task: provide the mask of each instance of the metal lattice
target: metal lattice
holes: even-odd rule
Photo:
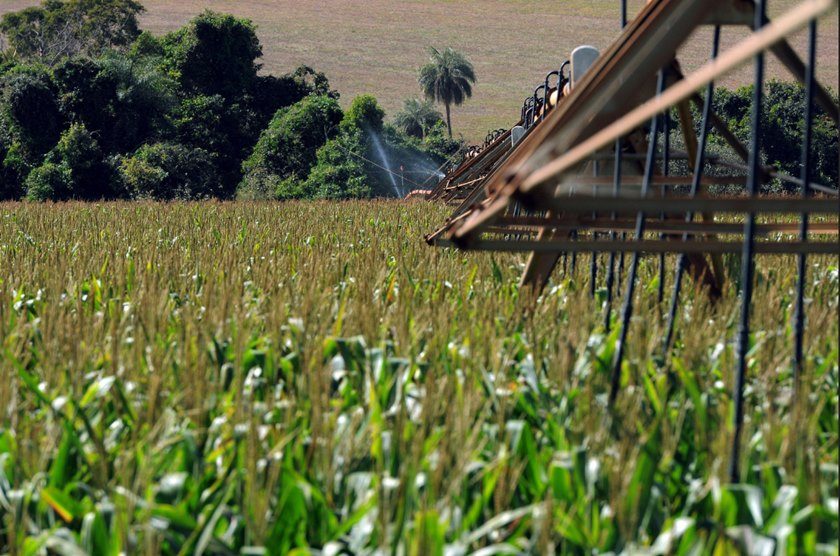
[[[811,129],[816,104],[837,124],[840,111],[828,92],[815,79],[818,19],[836,7],[836,0],[803,0],[773,22],[767,19],[765,0],[656,0],[649,2],[632,22],[626,23],[626,2],[621,3],[622,34],[576,82],[567,72],[567,63],[549,73],[522,105],[520,120],[512,129],[495,133],[443,178],[429,196],[457,206],[445,224],[426,238],[429,243],[466,249],[531,253],[520,285],[538,295],[562,258],[564,267],[579,252],[591,252],[590,291],[594,295],[599,253],[606,253],[606,307],[603,326],[610,328],[614,291],[624,282],[624,298],[617,324],[620,328],[612,368],[610,402],[616,400],[641,255],[660,255],[660,301],[664,300],[665,253],[679,253],[662,349],[670,349],[684,275],[705,284],[711,297],[718,296],[724,284],[721,254],[741,253],[741,307],[734,395],[735,413],[730,478],[737,482],[743,411],[743,392],[755,256],[761,254],[794,254],[798,256],[793,373],[797,378],[801,369],[804,322],[803,295],[807,254],[840,254],[838,239],[838,185],[812,182]],[[772,53],[805,87],[805,123],[800,176],[790,176],[760,162],[765,54]],[[712,108],[715,80],[752,60],[755,70],[749,145],[741,143]],[[713,26],[710,62],[685,76],[674,54],[698,27]],[[750,35],[728,51],[719,52],[721,26],[750,26]],[[736,163],[708,153],[708,133],[714,128],[741,162]],[[675,110],[685,148],[684,153],[672,149],[668,119],[661,115]],[[808,28],[807,58],[803,63],[786,39],[803,28]],[[794,185],[799,196],[773,196],[764,190],[770,179]],[[740,195],[713,195],[719,185],[742,191]],[[702,116],[697,133],[690,108],[693,103]],[[778,217],[795,214],[799,221]],[[817,223],[808,217],[823,214]]]

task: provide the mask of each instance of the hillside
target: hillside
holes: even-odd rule
[[[374,93],[392,115],[406,98],[419,95],[416,79],[416,68],[425,61],[428,46],[452,46],[465,52],[474,62],[479,79],[473,99],[453,111],[454,130],[471,140],[480,140],[489,129],[511,125],[523,100],[549,69],[556,68],[575,46],[585,43],[604,49],[618,34],[618,0],[531,0],[514,2],[509,0],[412,0],[397,2],[390,0],[182,0],[144,0],[148,10],[143,19],[144,27],[159,34],[175,28],[203,9],[230,12],[255,20],[264,50],[264,70],[280,74],[304,63],[326,73],[342,95],[345,106],[357,93]],[[837,90],[838,77],[838,26],[836,13],[825,19],[820,50],[821,78]],[[687,69],[694,68],[708,57],[710,31],[692,38],[681,58]],[[38,3],[32,0],[2,0],[0,14]],[[723,33],[724,48],[745,34],[741,28],[728,28]],[[748,81],[751,74],[746,68],[723,83],[732,87]],[[771,1],[771,16],[794,4],[794,0]],[[771,77],[787,78],[787,73],[774,61],[767,67]],[[642,1],[631,1],[631,16],[640,8]],[[801,51],[802,40],[795,46]]]

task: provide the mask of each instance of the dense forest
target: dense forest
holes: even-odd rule
[[[413,136],[385,123],[383,111],[372,96],[358,96],[344,112],[326,76],[304,65],[283,76],[262,75],[258,61],[262,53],[253,22],[207,11],[180,29],[159,38],[140,30],[136,19],[144,8],[132,0],[50,0],[41,6],[5,15],[0,26],[4,39],[0,75],[0,198],[39,200],[141,198],[167,199],[234,198],[358,198],[404,195],[417,180],[433,177],[438,166],[460,146],[446,137],[443,121]],[[400,180],[382,168],[402,169]]]
[[[462,142],[449,138],[442,116],[427,104],[409,98],[405,110],[388,123],[374,96],[357,96],[344,111],[326,75],[304,65],[282,76],[264,75],[258,62],[263,52],[252,21],[207,11],[180,29],[160,37],[141,30],[137,19],[144,7],[134,0],[47,0],[40,6],[6,14],[0,23],[0,199],[62,200],[242,198],[246,199],[359,198],[398,196],[435,181],[439,167],[461,150]],[[792,174],[797,174],[802,123],[802,90],[794,84],[769,83],[764,130],[765,160]],[[814,131],[817,181],[837,183],[837,127],[823,115],[817,115]],[[750,88],[717,91],[715,108],[745,140],[748,134]]]

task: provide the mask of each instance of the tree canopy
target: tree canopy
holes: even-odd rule
[[[445,107],[447,126],[450,137],[452,137],[451,114],[451,105],[459,105],[472,96],[472,88],[476,81],[476,77],[473,65],[463,54],[448,47],[441,51],[434,48],[430,48],[430,62],[420,68],[419,75],[419,83],[427,99],[433,101],[443,103]]]
[[[372,95],[359,96],[344,113],[326,75],[304,65],[278,77],[259,73],[262,49],[252,21],[206,10],[174,32],[158,37],[138,29],[136,17],[143,7],[132,0],[46,0],[41,6],[7,14],[3,17],[0,66],[0,199],[81,200],[124,198],[180,199],[233,198],[367,197],[402,194],[383,165],[369,162],[384,152],[397,168],[436,167],[450,147],[439,132],[427,134],[428,141],[411,138],[385,124],[385,114]]]
[[[434,107],[431,101],[413,98],[405,100],[403,109],[394,116],[394,125],[408,135],[418,138],[423,139],[429,131],[439,122],[443,122],[443,117]]]
[[[239,195],[246,198],[296,198],[304,195],[302,184],[316,160],[316,152],[331,136],[335,136],[337,127],[343,116],[337,101],[326,95],[311,95],[292,106],[278,111],[267,128],[262,133],[252,153],[243,166],[244,176]]]
[[[53,65],[65,57],[82,54],[94,56],[108,49],[128,47],[140,33],[137,16],[144,11],[143,6],[135,0],[45,0],[41,6],[27,8],[23,10],[5,14],[0,22],[0,31],[9,45],[9,51],[21,59],[35,61],[49,65]]]
[[[205,11],[182,28],[167,35],[161,40],[164,56],[164,66],[171,74],[176,76],[184,90],[197,94],[210,95],[220,95],[226,99],[233,99],[251,90],[256,83],[259,66],[256,61],[263,53],[253,24],[248,20],[225,14]]]

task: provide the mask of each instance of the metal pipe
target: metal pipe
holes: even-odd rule
[[[734,415],[732,447],[729,465],[729,478],[732,483],[740,483],[740,464],[741,441],[744,417],[744,404],[743,393],[747,369],[747,353],[749,349],[750,323],[750,312],[753,290],[754,265],[753,265],[755,225],[755,212],[749,212],[746,217],[741,265],[741,308],[738,335],[738,346],[737,363],[734,388]],[[759,189],[761,166],[761,125],[764,71],[764,55],[762,50],[755,57],[755,78],[752,107],[751,138],[747,192],[750,197],[755,197]],[[757,0],[755,7],[755,32],[764,25],[765,0]]]
[[[544,93],[543,100],[546,112],[551,109],[549,99],[550,78],[553,76],[557,76],[557,81],[558,99],[559,101],[559,90],[561,78],[560,77],[560,70],[553,70],[546,75],[544,83]]]
[[[621,319],[621,325],[613,362],[611,384],[608,402],[609,406],[613,406],[620,386],[621,368],[623,360],[625,345],[633,309],[633,300],[640,256],[638,252],[634,252],[631,261],[627,282],[625,297]],[[651,125],[644,180],[641,192],[641,197],[646,197],[654,170],[659,117],[657,113],[651,120]],[[635,235],[636,240],[641,240],[644,232],[645,213],[641,210],[637,216]],[[658,74],[657,95],[661,95],[664,89],[665,72],[660,70]]]
[[[535,122],[542,117],[537,113],[539,105],[540,100],[539,95],[540,90],[544,89],[544,85],[542,84],[535,88],[533,96],[534,116],[534,122]]]
[[[597,270],[597,254],[594,250],[591,254],[590,267],[590,296],[594,299],[596,294]],[[593,176],[598,178],[599,170],[599,163],[596,159],[593,163]],[[593,195],[597,197],[597,185],[593,189]],[[593,232],[593,238],[597,239],[597,232]],[[593,212],[591,217],[596,218],[597,213]]]
[[[653,239],[649,240],[633,240],[615,244],[606,241],[561,239],[541,240],[535,238],[516,242],[506,241],[502,239],[475,239],[469,245],[470,250],[497,251],[531,253],[584,252],[604,252],[617,251],[644,254],[673,253],[718,254],[738,254],[742,251],[743,243],[738,241],[712,240],[697,240],[684,243],[674,241]],[[767,241],[756,243],[753,254],[769,255],[798,254],[803,253],[836,256],[840,255],[840,243],[835,241],[803,242],[798,241]],[[436,240],[437,245],[450,247],[460,245],[450,240]]]
[[[621,173],[621,139],[617,139],[615,145],[616,152],[615,167],[614,196],[617,197],[620,189]],[[605,315],[605,330],[609,332],[610,326],[613,277],[608,275],[607,296],[608,296],[607,305],[607,309]],[[620,0],[620,25],[622,30],[627,26],[627,0]],[[620,287],[624,266],[624,252],[620,252],[617,273],[617,279],[618,287]],[[610,267],[609,271],[611,275],[615,261],[615,252],[610,252]],[[611,237],[614,241],[617,237],[614,232]],[[626,238],[626,234],[622,232],[622,241]]]
[[[526,129],[530,128],[534,122],[535,104],[535,100],[533,96],[528,96],[525,100],[524,106],[523,119],[524,125]]]
[[[805,79],[805,108],[802,151],[801,160],[801,196],[806,199],[810,193],[808,185],[810,181],[811,161],[811,150],[813,114],[813,104],[815,89],[816,44],[817,24],[816,19],[809,24],[808,47],[808,58]],[[796,295],[796,305],[794,325],[794,364],[793,371],[795,392],[798,394],[803,366],[803,347],[805,316],[804,303],[804,291],[806,275],[806,256],[803,252],[797,259],[798,275]],[[808,227],[808,213],[802,212],[800,226],[800,238],[803,242],[807,241]]]
[[[604,330],[609,333],[611,321],[611,308],[613,296],[613,288],[615,277],[616,254],[613,250],[609,255],[609,258],[606,281],[606,305],[604,319]],[[614,147],[615,155],[613,182],[613,197],[618,197],[620,192],[622,167],[622,160],[621,139],[617,140]],[[614,231],[610,233],[610,241],[615,242],[618,236]],[[612,212],[610,217],[614,220],[616,216],[615,212]]]
[[[669,157],[670,147],[670,111],[666,111],[663,115],[663,149],[662,172],[663,176],[669,176],[670,159]],[[658,288],[657,296],[658,304],[661,304],[664,298],[665,274],[665,270],[666,258],[663,252],[659,257]],[[664,187],[660,192],[664,198],[666,191]],[[660,215],[660,219],[664,220],[665,215],[663,211]],[[664,234],[660,234],[660,239],[664,239]]]
[[[710,82],[706,89],[706,95],[703,106],[701,120],[701,127],[696,156],[693,176],[689,196],[696,197],[702,180],[705,163],[709,124],[714,92],[714,82]],[[663,343],[663,357],[667,357],[672,341],[676,314],[680,293],[683,274],[687,266],[687,255],[683,253],[679,257],[675,273],[675,278],[670,307],[667,319],[665,339]],[[718,53],[720,40],[720,26],[715,26],[713,35],[711,59],[715,59]],[[686,215],[686,221],[690,222],[693,218],[693,214],[689,211]],[[683,241],[688,239],[686,234]]]

